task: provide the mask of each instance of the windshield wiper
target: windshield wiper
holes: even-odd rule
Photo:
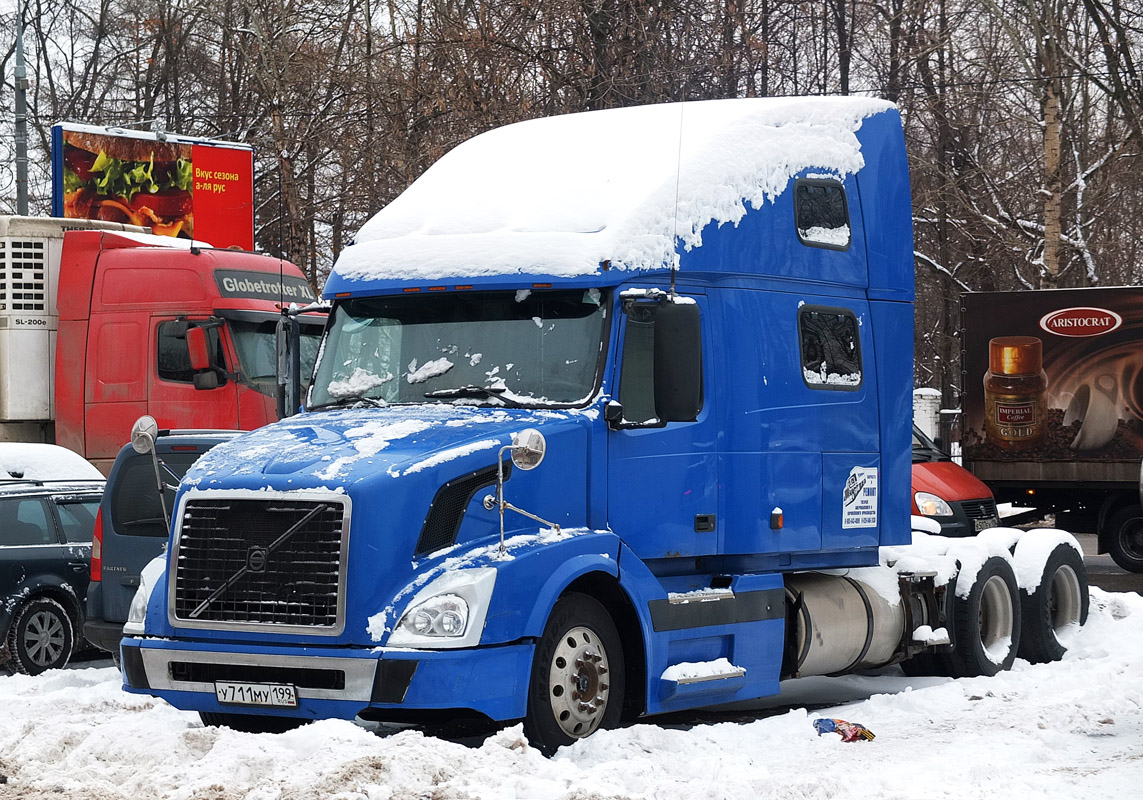
[[[504,397],[503,394],[507,391],[506,387],[499,386],[493,387],[486,387],[475,385],[467,385],[459,387],[436,390],[424,393],[424,398],[435,399],[456,399],[461,398],[494,399],[509,407],[518,408],[524,407],[522,403],[510,397]]]
[[[349,405],[364,404],[378,408],[388,406],[385,402],[375,398],[367,396],[362,392],[341,397],[329,403],[325,403],[314,407],[310,410],[315,410],[327,408],[337,408]]]

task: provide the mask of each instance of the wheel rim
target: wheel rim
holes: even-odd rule
[[[980,642],[991,661],[1000,664],[1006,659],[1012,647],[1012,638],[1014,623],[1014,610],[1012,597],[1007,584],[999,575],[992,575],[985,583],[981,594],[980,611]]]
[[[1120,530],[1120,541],[1124,553],[1132,559],[1143,560],[1143,518],[1134,517],[1124,522]]]
[[[66,639],[64,626],[57,614],[44,610],[33,613],[29,618],[24,631],[23,640],[24,648],[32,662],[40,667],[47,667],[57,663],[64,653]]]
[[[606,712],[610,690],[609,681],[610,665],[606,651],[595,632],[585,627],[576,627],[566,633],[553,653],[549,674],[549,695],[554,716],[561,730],[571,738],[580,738],[588,735],[598,728]]]
[[[1054,573],[1049,589],[1050,593],[1048,604],[1049,624],[1054,634],[1058,634],[1066,629],[1079,625],[1082,611],[1082,590],[1078,576],[1070,566],[1064,564]]]

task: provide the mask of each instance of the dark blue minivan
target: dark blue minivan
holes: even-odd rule
[[[233,438],[239,432],[211,430],[160,431],[155,443],[164,490],[161,503],[155,466],[150,453],[138,453],[129,443],[121,449],[111,469],[96,521],[92,544],[90,578],[87,595],[87,615],[83,630],[85,638],[97,648],[110,652],[117,663],[123,627],[144,566],[166,548],[169,529],[163,503],[168,514],[172,507],[175,487],[190,466],[204,453],[217,444]]]

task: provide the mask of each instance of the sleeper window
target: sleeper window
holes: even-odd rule
[[[799,312],[799,336],[803,377],[807,385],[816,389],[851,390],[859,388],[862,382],[862,364],[857,319],[849,310],[809,306],[803,306]]]
[[[806,245],[842,250],[848,249],[851,239],[848,210],[844,187],[836,181],[822,180],[804,180],[796,182],[794,194],[795,222],[799,239]]]

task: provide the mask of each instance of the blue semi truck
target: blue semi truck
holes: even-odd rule
[[[125,687],[200,713],[205,723],[277,731],[318,717],[423,722],[472,718],[495,723],[522,720],[529,739],[546,752],[629,718],[772,695],[786,677],[837,674],[900,662],[908,672],[991,675],[1021,655],[1040,662],[1060,657],[1087,612],[1087,581],[1075,539],[1064,533],[997,530],[956,542],[914,530],[909,514],[914,289],[910,198],[901,121],[892,104],[864,98],[728,100],[592,112],[509,125],[459,145],[367,224],[339,259],[323,293],[333,306],[303,413],[219,445],[191,468],[179,488],[168,554],[146,570],[121,646]]]

